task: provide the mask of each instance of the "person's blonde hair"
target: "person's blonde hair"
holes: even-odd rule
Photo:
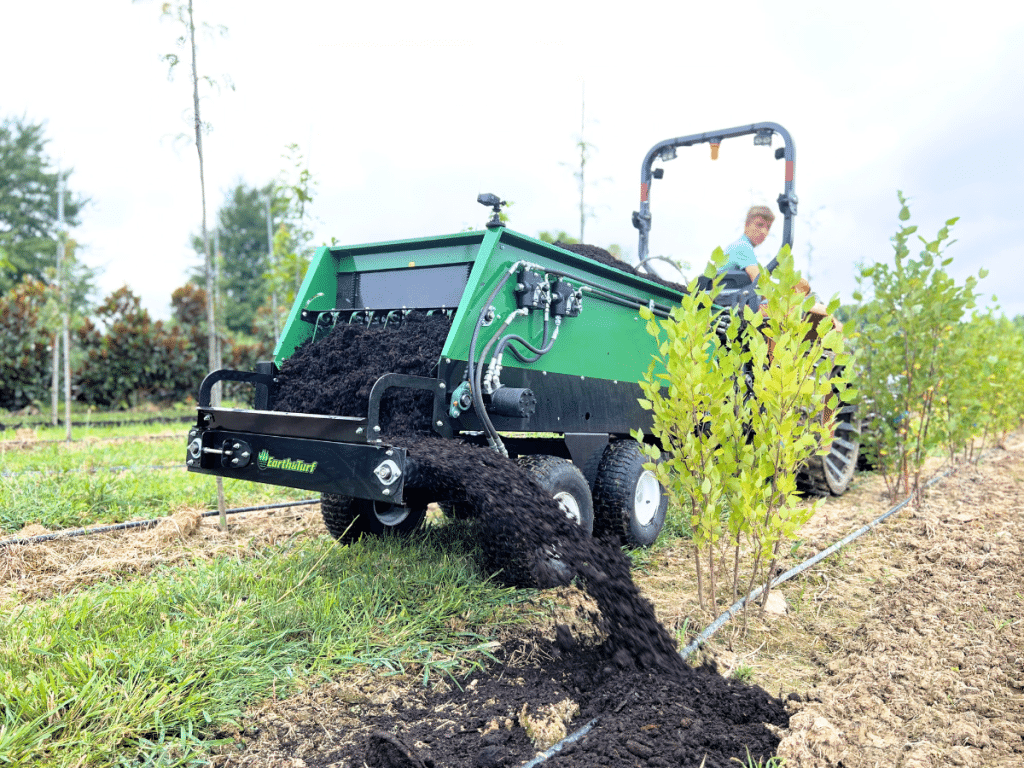
[[[759,217],[764,219],[771,225],[775,219],[775,215],[767,205],[755,205],[748,210],[745,221],[745,224],[749,224],[752,219]]]

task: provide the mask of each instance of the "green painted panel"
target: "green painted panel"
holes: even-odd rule
[[[508,230],[495,230],[493,239],[483,243],[446,347],[443,355],[454,359],[467,360],[473,330],[488,297],[515,262],[524,261],[534,264],[539,272],[547,270],[566,274],[565,280],[576,289],[582,286],[580,278],[607,292],[613,292],[645,305],[651,301],[663,306],[672,306],[678,302],[678,294],[672,290],[616,269]],[[584,296],[580,316],[564,318],[552,350],[537,363],[525,364],[506,351],[502,363],[507,367],[538,368],[552,372],[624,381],[638,381],[646,370],[656,347],[636,309],[600,297],[589,291]],[[477,355],[516,307],[514,291],[516,279],[512,276],[492,302],[497,314],[494,323],[482,329],[478,342]],[[543,311],[534,309],[528,316],[514,319],[506,332],[522,336],[538,348],[543,342]]]
[[[393,283],[406,304],[410,286],[419,276],[452,275],[451,265],[465,265],[468,277],[442,357],[467,361],[474,328],[492,293],[504,281],[491,303],[496,313],[493,321],[480,332],[477,355],[498,332],[517,334],[539,348],[544,340],[543,310],[534,309],[526,317],[515,317],[506,329],[502,324],[516,309],[515,289],[518,275],[509,272],[517,262],[528,262],[530,269],[552,281],[557,273],[575,289],[584,288],[581,314],[563,319],[553,349],[535,364],[523,364],[507,351],[502,359],[505,366],[546,370],[551,372],[621,381],[638,381],[647,368],[655,347],[636,308],[621,305],[627,303],[673,306],[679,295],[671,289],[504,228],[431,238],[318,249],[292,310],[274,356],[279,365],[300,343],[311,336],[312,326],[299,318],[308,301],[310,310],[337,308],[339,274],[356,273],[369,284],[371,275],[377,288],[366,293],[383,302],[388,293],[379,289],[394,272]],[[430,305],[426,286],[423,308]],[[549,334],[555,328],[553,317],[549,324]]]
[[[279,365],[292,354],[299,345],[311,337],[313,328],[310,324],[302,321],[299,316],[302,310],[308,304],[309,309],[328,309],[334,306],[336,299],[336,284],[337,262],[327,247],[320,247],[316,251],[311,262],[274,351],[274,361]]]

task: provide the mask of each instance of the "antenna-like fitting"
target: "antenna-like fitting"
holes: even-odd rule
[[[478,195],[477,202],[493,209],[493,214],[490,220],[486,224],[487,229],[493,228],[504,227],[505,225],[500,219],[500,211],[501,207],[509,205],[506,201],[502,201],[498,196],[491,193],[483,193]]]

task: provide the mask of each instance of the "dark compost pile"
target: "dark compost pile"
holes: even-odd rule
[[[631,265],[617,258],[611,253],[605,249],[595,245],[568,243],[558,241],[554,245],[603,264],[643,278],[669,288],[682,294],[686,292],[685,286],[666,279],[655,272],[649,272],[645,270]]]
[[[583,535],[539,485],[512,461],[485,447],[429,435],[432,394],[394,389],[382,402],[381,425],[389,443],[404,446],[417,463],[417,482],[443,498],[457,498],[473,512],[485,568],[509,584],[550,586],[576,577],[600,611],[587,617],[605,640],[595,647],[580,648],[564,626],[552,651],[553,665],[542,670],[517,670],[512,677],[528,679],[525,690],[505,690],[508,675],[501,668],[477,675],[476,695],[481,703],[495,697],[497,709],[508,705],[510,696],[524,696],[532,702],[546,697],[534,687],[562,687],[588,717],[602,714],[603,724],[584,741],[558,758],[556,765],[698,765],[706,753],[708,766],[728,764],[729,757],[770,756],[779,741],[762,723],[784,724],[786,717],[780,703],[760,690],[728,681],[709,669],[692,670],[678,655],[675,640],[657,620],[654,611],[631,578],[629,557],[618,547]],[[424,317],[412,314],[401,327],[341,326],[320,341],[300,347],[281,368],[276,410],[351,416],[365,415],[370,389],[378,377],[388,371],[430,376],[437,362],[451,321],[441,316]],[[517,750],[468,722],[459,739],[427,739],[429,712],[383,715],[379,727],[412,743],[429,744],[433,766],[506,765],[503,756]],[[392,739],[376,739],[364,759],[368,765],[416,765]],[[475,720],[484,716],[482,705],[473,709]],[[530,757],[530,744],[522,744],[521,753]]]
[[[527,762],[552,739],[538,745],[527,730],[554,710],[576,712],[561,728],[570,735],[597,718],[590,731],[543,763],[551,768],[631,768],[635,767],[734,768],[738,757],[745,766],[747,753],[762,765],[779,744],[770,727],[786,727],[788,717],[781,703],[760,689],[723,677],[710,666],[661,670],[622,670],[608,662],[599,648],[577,645],[567,632],[559,631],[556,641],[530,635],[504,643],[497,653],[498,661],[459,680],[458,684],[431,690],[412,683],[384,696],[314,690],[258,718],[245,729],[249,746],[244,755],[227,762],[227,768],[259,768],[287,765],[321,768],[515,768]]]

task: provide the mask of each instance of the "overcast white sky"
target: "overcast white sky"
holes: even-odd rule
[[[312,211],[318,240],[359,243],[453,232],[484,223],[488,212],[474,201],[480,191],[512,200],[510,227],[534,237],[542,230],[579,231],[578,194],[573,175],[585,82],[585,140],[594,145],[589,166],[587,241],[604,247],[616,242],[635,258],[637,235],[629,216],[638,206],[640,164],[648,148],[662,139],[761,121],[781,122],[796,145],[796,258],[821,296],[853,291],[856,263],[891,259],[890,237],[897,227],[897,188],[912,199],[913,220],[928,237],[955,215],[952,273],[961,281],[985,266],[984,301],[996,293],[1007,315],[1024,314],[1021,226],[1024,215],[1024,158],[1019,135],[1024,106],[1024,6],[973,9],[934,2],[788,3],[784,4],[653,2],[613,6],[567,2],[331,3],[294,0],[288,3],[195,0],[196,21],[227,26],[227,37],[199,37],[200,72],[233,80],[236,90],[206,91],[201,110],[213,129],[204,140],[210,218],[237,181],[262,186],[283,170],[285,146],[299,143],[318,183]],[[36,0],[4,8],[5,44],[0,50],[0,115],[46,122],[50,154],[72,169],[71,187],[92,200],[75,235],[86,263],[104,268],[98,284],[104,294],[127,282],[155,317],[168,316],[170,294],[197,260],[188,243],[201,218],[195,147],[174,139],[190,130],[191,89],[185,67],[169,82],[161,54],[174,51],[179,28],[160,17],[158,0]],[[783,185],[783,163],[744,137],[726,142],[714,164],[705,145],[682,151],[652,191],[652,250],[702,266],[713,248],[736,239],[750,203],[774,203]],[[764,263],[779,245],[781,226],[759,250]]]

